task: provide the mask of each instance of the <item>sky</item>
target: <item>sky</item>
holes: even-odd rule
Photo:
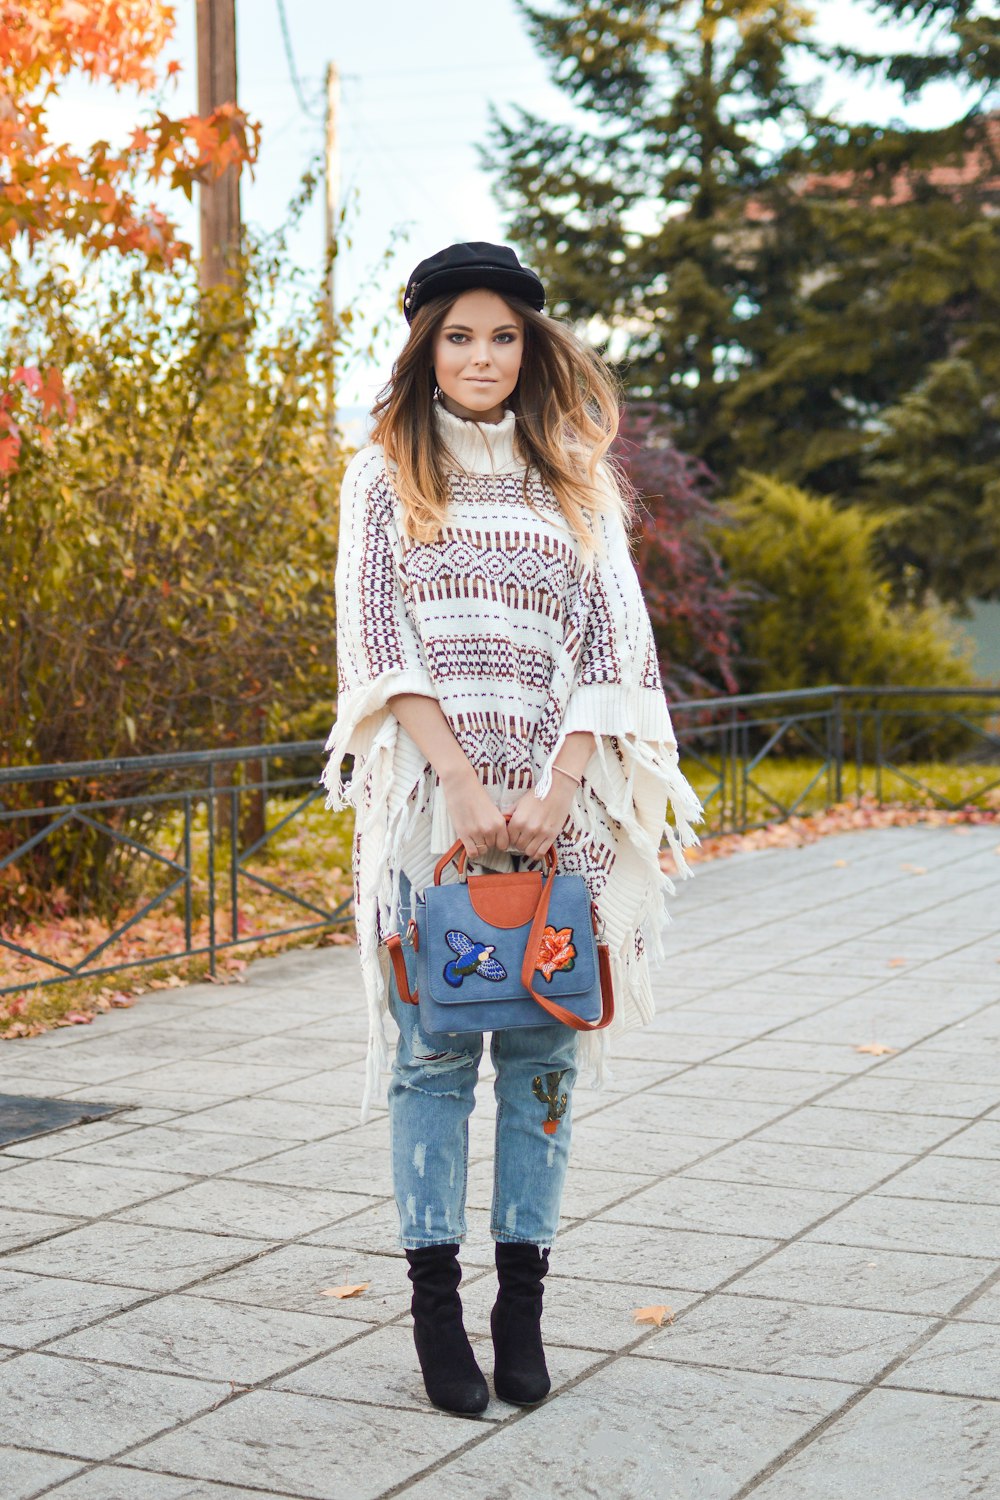
[[[476,148],[487,140],[490,104],[508,113],[517,105],[556,121],[573,118],[566,99],[551,83],[512,0],[383,0],[367,4],[337,0],[284,0],[298,91],[294,84],[283,35],[278,0],[236,0],[239,103],[264,126],[260,156],[253,182],[243,181],[243,219],[268,230],[280,224],[303,171],[323,144],[324,75],[328,62],[336,62],[341,75],[340,170],[349,244],[343,246],[337,262],[337,304],[355,306],[363,326],[385,325],[373,359],[348,361],[341,371],[340,405],[368,407],[385,379],[406,328],[396,310],[399,288],[417,261],[456,240],[504,241],[504,227]],[[135,98],[70,79],[52,111],[52,126],[75,143],[125,139],[142,112]],[[825,81],[820,103],[847,118],[906,118],[924,124],[955,118],[963,102],[951,85],[935,86],[916,107],[903,108],[895,92],[841,76]],[[886,32],[858,0],[819,0],[815,7],[824,39],[881,46]],[[167,53],[182,62],[179,85],[166,99],[170,113],[192,113],[196,107],[195,0],[176,0],[178,31]],[[320,269],[323,252],[323,203],[319,194],[291,245],[299,263]],[[168,202],[187,237],[196,238],[196,214],[177,193]],[[390,242],[395,247],[388,266],[381,264]]]

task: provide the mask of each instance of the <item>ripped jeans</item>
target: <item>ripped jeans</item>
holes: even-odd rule
[[[475,1104],[475,1087],[484,1046],[482,1033],[422,1034],[417,1007],[402,1002],[393,976],[390,980],[390,1010],[400,1030],[388,1097],[394,1191],[400,1219],[400,1246],[411,1249],[465,1241],[468,1153],[468,1121]],[[576,1032],[559,1022],[492,1033],[491,1058],[495,1070],[496,1124],[491,1234],[494,1239],[550,1247],[555,1239],[570,1147],[572,1122],[572,1090],[576,1077]],[[401,931],[409,917],[410,885],[404,873],[401,879]],[[416,984],[414,954],[408,944],[403,948],[411,988]]]

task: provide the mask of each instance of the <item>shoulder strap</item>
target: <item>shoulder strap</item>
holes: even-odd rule
[[[594,1031],[607,1027],[614,1018],[614,1003],[609,961],[603,945],[599,945],[599,962],[602,1009],[601,1017],[593,1022],[587,1022],[557,1002],[541,994],[532,983],[547,915],[551,891],[551,875],[543,883],[543,889],[526,944],[520,980],[538,1005],[562,1023],[577,1031]]]

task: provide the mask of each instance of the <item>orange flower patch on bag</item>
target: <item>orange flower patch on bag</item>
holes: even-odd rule
[[[539,946],[536,970],[541,972],[546,980],[550,982],[554,972],[573,969],[575,962],[576,950],[572,942],[573,928],[569,927],[557,930],[551,925],[547,925],[543,930]]]

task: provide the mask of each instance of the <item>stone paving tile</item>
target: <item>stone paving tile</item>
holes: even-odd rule
[[[804,1304],[785,1300],[715,1294],[689,1310],[673,1325],[664,1324],[656,1335],[635,1352],[640,1357],[864,1384],[874,1378],[887,1364],[935,1324],[927,1317]]]
[[[964,1084],[926,1080],[893,1079],[876,1075],[847,1080],[830,1099],[838,1108],[847,1109],[856,1106],[868,1110],[973,1118],[1000,1104],[1000,1085]]]
[[[146,1295],[143,1291],[0,1269],[0,1324],[5,1342],[25,1349],[57,1337],[90,1321],[118,1312]]]
[[[263,1065],[310,1074],[322,1069],[328,1069],[331,1065],[323,1039],[315,1035],[303,1037],[291,1037],[286,1031],[279,1034],[249,1039],[235,1037],[224,1053],[216,1053],[211,1060],[237,1065]]]
[[[230,1076],[227,1081],[229,1086],[216,1092],[206,1091],[196,1093],[146,1086],[134,1086],[134,1075],[125,1083],[116,1081],[103,1087],[100,1095],[102,1102],[126,1105],[149,1105],[173,1112],[175,1116],[204,1110],[213,1105],[230,1101],[240,1086],[239,1078]],[[60,1097],[91,1099],[94,1095],[93,1085],[65,1090]]]
[[[944,1156],[935,1153],[913,1164],[880,1188],[878,1195],[953,1201],[972,1205],[985,1204],[1000,1205],[1000,1160],[982,1160]]]
[[[918,1389],[941,1393],[980,1397],[1000,1402],[1000,1344],[995,1327],[982,1323],[949,1323],[894,1371],[884,1383],[886,1387]]]
[[[728,1182],[722,1191],[716,1182],[680,1175],[635,1194],[625,1202],[602,1212],[603,1221],[642,1224],[663,1228],[688,1229],[711,1234],[724,1233],[782,1240],[796,1234],[844,1204],[845,1194],[771,1185]]]
[[[152,1170],[177,1172],[192,1176],[213,1175],[287,1149],[287,1140],[250,1134],[242,1135],[196,1128],[197,1115],[179,1129],[174,1121],[166,1125],[153,1125],[88,1137],[85,1143],[63,1150],[62,1159],[66,1161],[83,1161],[111,1167],[137,1166]],[[66,1146],[75,1136],[76,1132],[66,1132]]]
[[[38,1159],[50,1156],[68,1155],[83,1144],[119,1139],[135,1132],[141,1123],[135,1120],[133,1111],[129,1110],[122,1114],[75,1125],[13,1143],[0,1153],[0,1160],[5,1167],[25,1158]],[[165,1112],[153,1111],[158,1121]]]
[[[0,1477],[2,1477],[4,1500],[29,1500],[40,1493],[44,1487],[51,1486],[75,1473],[80,1472],[80,1464],[75,1461],[56,1457],[50,1454],[4,1446],[0,1448]]]
[[[756,1069],[799,1070],[823,1074],[831,1082],[835,1082],[838,1075],[862,1074],[877,1065],[878,1059],[869,1054],[859,1054],[851,1044],[845,1041],[833,1042],[813,1042],[768,1036],[764,1038],[743,1043],[715,1060],[721,1066]],[[809,1008],[812,1013],[816,1008],[814,1003]]]
[[[674,1131],[687,1135],[703,1135],[709,1138],[731,1140],[771,1122],[788,1109],[787,1104],[740,1100],[718,1101],[658,1092],[639,1095],[616,1101],[600,1111],[600,1123],[613,1128],[661,1133],[669,1139]]]
[[[1000,1055],[977,1048],[967,1052],[950,1052],[939,1049],[931,1050],[921,1047],[916,1047],[897,1057],[886,1059],[879,1071],[879,1078],[899,1078],[929,1080],[1000,1087]]]
[[[319,1104],[312,1102],[279,1100],[270,1095],[221,1102],[176,1122],[176,1128],[234,1134],[243,1137],[257,1132],[287,1142],[312,1140],[351,1128],[358,1123],[358,1111],[351,1107]]]
[[[963,1157],[1000,1160],[1000,1118],[992,1115],[985,1120],[970,1125],[940,1144],[935,1151],[936,1156]]]
[[[995,1268],[994,1259],[857,1247],[803,1239],[778,1251],[764,1263],[743,1273],[730,1289],[735,1293],[876,1310],[944,1315],[985,1281]]]
[[[229,1394],[229,1386],[63,1358],[48,1354],[27,1353],[0,1365],[0,1404],[8,1431],[16,1431],[24,1446],[33,1446],[74,1457],[97,1458],[110,1456],[152,1434],[188,1418]]]
[[[729,1500],[736,1490],[839,1405],[851,1388],[841,1384],[762,1374],[698,1369],[646,1359],[621,1358],[531,1414],[530,1419],[501,1427],[485,1443],[460,1456],[406,1492],[408,1500],[484,1500],[538,1500],[540,1475],[550,1474],[557,1453],[559,1493],[616,1497],[654,1496],[672,1500]]]
[[[224,1097],[239,1098],[282,1083],[287,1083],[318,1069],[315,1059],[312,1066],[272,1066],[260,1063],[228,1063],[221,1054],[210,1058],[190,1058],[180,1062],[170,1062],[130,1075],[127,1082],[134,1089],[147,1091],[154,1096],[159,1092],[183,1090],[189,1094],[220,1095]]]
[[[647,1283],[653,1266],[659,1268],[665,1282],[690,1290],[707,1291],[776,1247],[772,1239],[668,1230],[599,1221],[583,1221],[558,1239],[552,1253],[557,1256],[560,1275],[588,1279],[608,1280],[619,1277],[626,1283]]]
[[[5,1265],[12,1270],[29,1270],[37,1274],[153,1290],[172,1290],[200,1277],[233,1265],[265,1249],[266,1241],[110,1221],[89,1224],[8,1256]]]
[[[676,1314],[697,1299],[701,1293],[668,1285],[612,1280],[580,1280],[558,1274],[560,1256],[554,1252],[545,1285],[542,1328],[546,1349],[560,1344],[588,1351],[605,1352],[622,1350],[636,1341],[647,1329],[634,1321],[634,1312],[643,1306],[666,1305]],[[471,1336],[490,1339],[490,1312],[497,1294],[496,1274],[489,1269],[472,1280],[463,1277],[461,1291],[466,1327]],[[656,1268],[648,1267],[647,1276]]]
[[[164,1474],[145,1473],[135,1468],[125,1468],[114,1465],[99,1465],[71,1481],[56,1492],[59,1500],[296,1500],[285,1492],[255,1488],[250,1490],[199,1479],[179,1478]]]
[[[9,1211],[0,1209],[0,1253],[4,1253],[74,1228],[81,1222],[78,1217],[30,1212]]]
[[[677,1065],[702,1062],[741,1044],[742,1038],[726,1037],[709,1037],[675,1032],[668,1028],[673,1012],[655,1018],[648,1028],[617,1037],[613,1044],[613,1054],[608,1065],[611,1073],[615,1073],[620,1061],[634,1057],[638,1059],[649,1058]]]
[[[347,1138],[335,1137],[294,1147],[283,1153],[235,1170],[227,1174],[236,1180],[268,1182],[297,1187],[329,1187],[338,1191],[370,1193],[377,1196],[389,1196],[392,1192],[391,1171],[387,1153],[374,1152],[366,1143],[357,1145]]]
[[[127,1167],[116,1167],[113,1173],[101,1166],[60,1157],[22,1163],[19,1167],[0,1176],[0,1205],[10,1209],[41,1212],[48,1209],[79,1217],[90,1217],[116,1210],[193,1182],[194,1178],[181,1173],[144,1171]]]
[[[189,1289],[188,1295],[235,1302],[372,1323],[385,1323],[409,1308],[411,1289],[401,1254],[374,1254],[340,1247],[294,1244],[282,1247],[198,1283]],[[370,1282],[365,1294],[346,1300],[321,1295],[326,1288]]]
[[[277,1381],[272,1388],[341,1401],[362,1401],[393,1408],[427,1411],[428,1404],[413,1341],[409,1318],[405,1324],[371,1329],[364,1338]],[[570,1347],[550,1346],[547,1360],[554,1393],[602,1359],[602,1354]],[[517,1409],[497,1399],[491,1388],[490,1403],[483,1416],[486,1421],[504,1421],[515,1415]],[[493,1361],[492,1342],[485,1337],[474,1344],[481,1368],[490,1381]]]
[[[947,1148],[945,1137],[952,1135],[963,1124],[957,1117],[892,1113],[855,1107],[837,1108],[837,1094],[833,1093],[816,1105],[803,1107],[772,1125],[764,1127],[753,1139],[763,1142],[773,1141],[842,1149],[874,1149],[903,1156],[912,1156],[942,1143],[941,1151]]]
[[[686,1094],[723,1101],[740,1100],[774,1101],[790,1106],[800,1104],[828,1090],[839,1082],[836,1077],[816,1072],[737,1067],[714,1063],[693,1067],[661,1084],[651,1086],[654,1093]]]
[[[646,1174],[661,1176],[687,1166],[718,1147],[719,1141],[706,1136],[669,1133],[661,1138],[650,1131],[615,1129],[606,1124],[602,1114],[574,1123],[573,1144],[573,1159],[580,1163],[592,1163],[603,1171]]]
[[[476,1429],[470,1422],[428,1410],[414,1412],[276,1391],[250,1393],[168,1435],[137,1449],[129,1458],[137,1464],[171,1472],[263,1486],[316,1500],[375,1500],[386,1488],[427,1467],[463,1444]]]
[[[1000,1466],[1000,1426],[995,1405],[982,1401],[888,1390],[874,1390],[753,1492],[755,1500],[857,1500],[861,1496],[877,1496],[879,1500],[935,1500],[994,1495]]]
[[[270,1240],[290,1239],[335,1223],[371,1206],[376,1200],[364,1195],[342,1193],[318,1188],[308,1189],[214,1178],[135,1208],[121,1211],[115,1216],[118,1223],[160,1225],[176,1229],[210,1229],[214,1235],[245,1235]]]
[[[995,1256],[1000,1245],[1000,1206],[980,1204],[971,1209],[966,1204],[880,1196],[875,1194],[849,1205],[809,1234],[809,1238],[839,1244],[868,1246],[874,1249],[904,1249],[935,1253],[986,1257]]]
[[[253,1385],[308,1359],[324,1354],[372,1326],[368,1323],[346,1317],[334,1320],[321,1314],[251,1306],[182,1295],[164,1297],[56,1341],[51,1352],[243,1385]]]
[[[838,1148],[759,1141],[755,1139],[728,1146],[684,1172],[688,1176],[719,1181],[757,1183],[846,1194],[858,1193],[873,1187],[890,1173],[898,1170],[901,1164],[899,1155],[859,1149],[846,1152]]]

